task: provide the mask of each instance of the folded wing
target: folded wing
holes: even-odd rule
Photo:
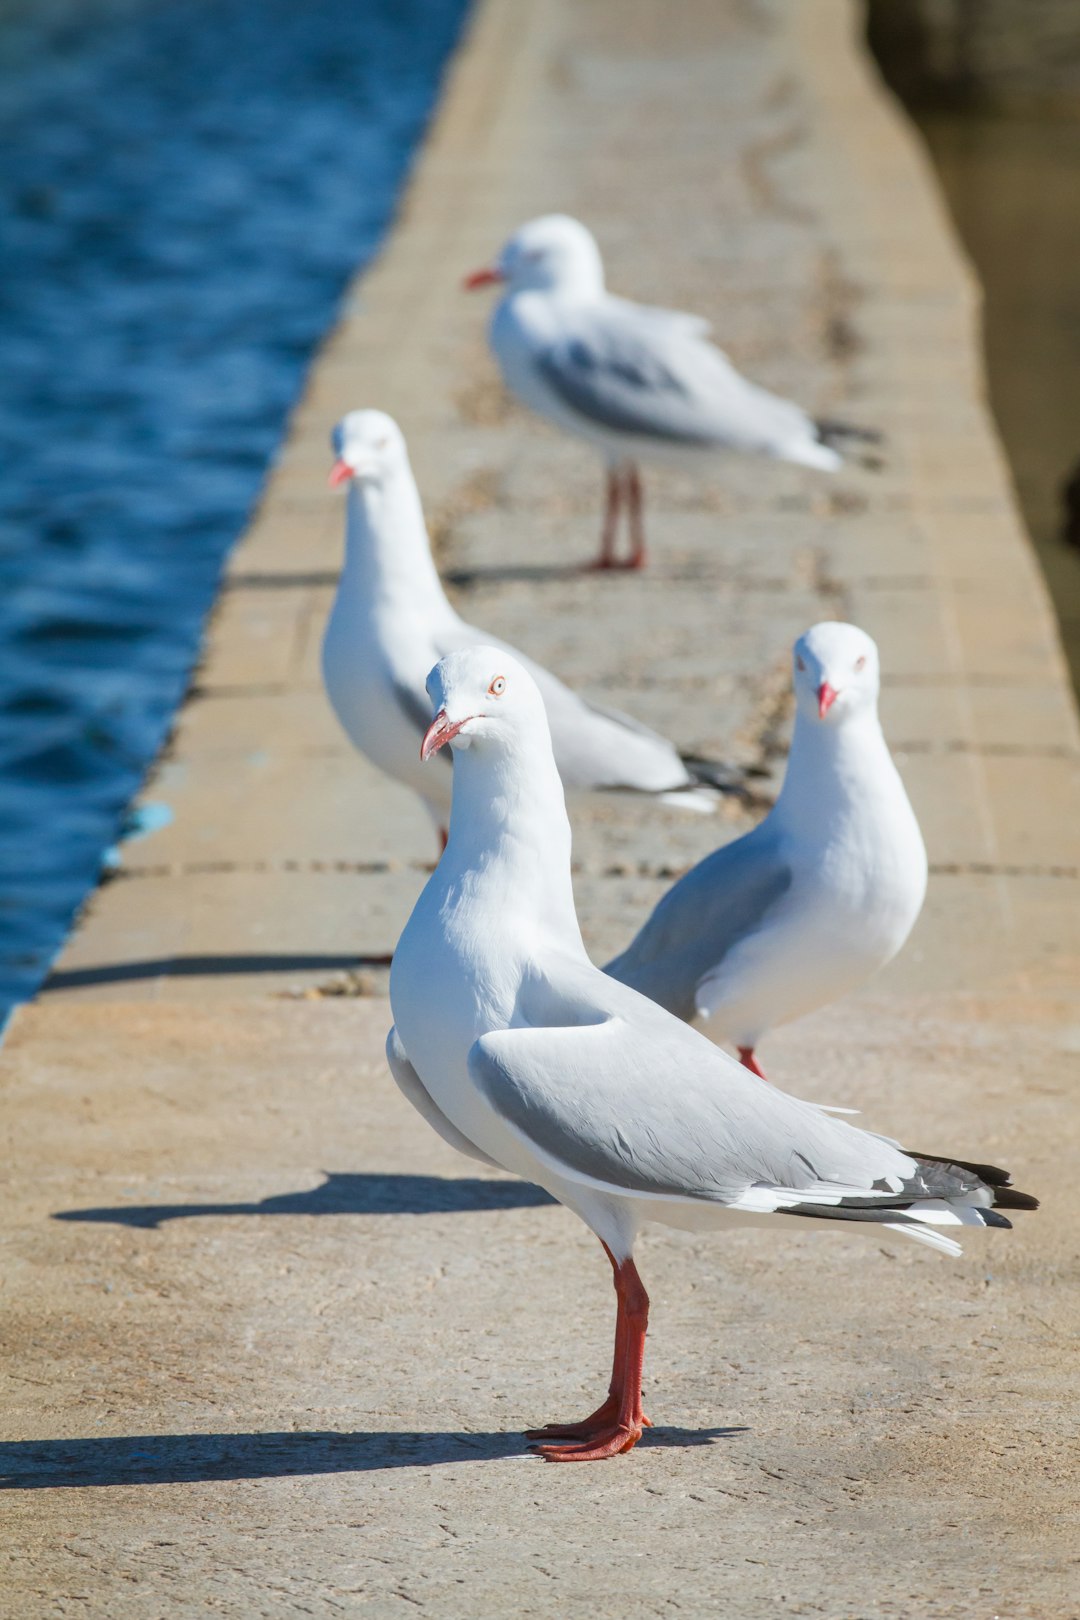
[[[540,375],[562,404],[596,426],[629,439],[642,438],[681,446],[726,448],[804,459],[825,467],[839,466],[841,457],[821,444],[815,423],[798,406],[748,382],[690,321],[667,319],[618,300],[607,300],[601,307],[570,313],[560,337],[540,350],[535,359]]]
[[[737,945],[760,930],[792,885],[792,869],[780,850],[774,830],[766,823],[750,834],[719,849],[688,872],[664,895],[627,949],[606,965],[606,973],[643,994],[688,1022],[697,1010],[697,991],[702,982],[717,971]]]
[[[604,1193],[711,1203],[753,1214],[775,1213],[883,1223],[953,1253],[957,1246],[934,1229],[940,1226],[1009,1224],[991,1211],[996,1192],[973,1169],[938,1160],[918,1161],[887,1139],[862,1131],[760,1081],[684,1026],[613,1016],[597,1023],[508,1029],[480,1037],[469,1053],[469,1074],[495,1111],[558,1174]]]

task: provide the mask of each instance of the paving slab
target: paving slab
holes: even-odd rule
[[[93,897],[45,992],[17,1017],[0,1061],[5,1142],[1,1616],[232,1616],[649,1617],[1077,1620],[1078,1217],[1072,1192],[1080,1110],[1080,732],[1048,604],[983,399],[976,289],[916,140],[867,60],[850,0],[479,0],[394,230],[318,359],[249,532],[235,550],[188,703],[145,794],[172,806],[172,825],[126,850],[122,871]],[[768,1038],[769,1071],[799,1094],[862,1110],[865,1122],[917,1146],[1006,1162],[1045,1205],[1012,1232],[973,1237],[956,1263],[879,1235],[748,1231],[718,1240],[651,1231],[639,1257],[655,1303],[646,1380],[656,1427],[632,1456],[597,1468],[550,1468],[523,1453],[522,1427],[594,1404],[609,1354],[610,1304],[603,1260],[586,1230],[534,1190],[455,1157],[409,1110],[385,1071],[387,952],[436,855],[425,811],[350,752],[320,696],[316,653],[341,554],[342,502],[325,489],[330,426],[361,404],[392,410],[407,433],[439,559],[461,611],[691,747],[760,766],[762,799],[776,790],[790,721],[786,668],[790,638],[819,617],[857,617],[882,643],[884,722],[927,833],[932,875],[925,913],[901,958],[864,991]],[[597,543],[601,478],[594,460],[504,400],[483,344],[484,306],[459,285],[522,218],[552,208],[579,214],[597,230],[617,290],[702,311],[737,364],[814,408],[883,427],[888,467],[825,479],[798,469],[731,461],[706,480],[650,474],[651,573],[605,581],[576,571]],[[576,891],[587,943],[599,961],[620,949],[677,872],[753,820],[746,808],[700,818],[615,795],[573,800]]]

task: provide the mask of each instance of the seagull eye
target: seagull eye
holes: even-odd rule
[[[493,678],[488,688],[488,695],[496,698],[501,697],[506,687],[506,681],[503,676],[499,675]]]
[[[374,443],[374,448],[380,451],[386,449],[389,440],[384,436],[377,439]]]
[[[802,656],[797,656],[796,661],[797,669],[801,672],[805,672],[806,668],[806,664]]]
[[[854,667],[855,671],[860,671],[866,666],[866,655],[860,655],[855,662]]]

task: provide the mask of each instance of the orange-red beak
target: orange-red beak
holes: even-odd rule
[[[820,686],[817,693],[819,712],[819,718],[824,719],[829,710],[838,697],[838,691],[827,682],[823,682]]]
[[[420,755],[421,761],[425,762],[456,736],[471,717],[452,723],[444,710],[439,710],[424,736],[421,746]]]
[[[503,273],[496,267],[489,266],[477,270],[466,277],[463,284],[465,290],[476,290],[501,283],[505,279]]]
[[[329,487],[336,487],[350,480],[353,475],[353,470],[344,460],[339,458],[334,464],[328,476]]]

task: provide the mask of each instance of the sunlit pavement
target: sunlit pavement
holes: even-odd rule
[[[854,44],[855,8],[839,0],[780,3],[485,0],[394,236],[324,354],[212,624],[206,660],[150,794],[173,809],[173,823],[126,852],[125,871],[97,895],[47,994],[18,1017],[4,1053],[6,1158],[6,1565],[2,1613],[399,1614],[420,1605],[441,1616],[839,1615],[1057,1618],[1072,1614],[1069,1429],[1075,1405],[1076,1091],[1080,1062],[1080,746],[1051,619],[980,395],[975,299],[916,144]],[[436,854],[424,811],[351,755],[318,689],[318,641],[341,551],[342,505],[325,487],[331,423],[359,404],[388,408],[404,425],[440,554],[466,613],[693,749],[781,769],[789,640],[817,618],[854,618],[881,644],[884,724],[925,830],[933,870],[926,912],[902,958],[863,994],[770,1038],[765,1056],[774,1078],[924,1150],[1003,1162],[1045,1205],[1011,1232],[971,1237],[958,1263],[878,1238],[758,1231],[709,1240],[656,1232],[638,1257],[655,1304],[645,1378],[656,1429],[632,1457],[581,1469],[548,1467],[524,1455],[522,1428],[591,1409],[604,1386],[611,1326],[603,1259],[584,1227],[519,1186],[481,1179],[412,1116],[384,1070],[386,953]],[[520,219],[555,207],[582,216],[598,234],[616,291],[707,313],[737,365],[786,395],[885,429],[888,469],[834,478],[734,461],[707,484],[651,476],[653,567],[643,578],[579,575],[596,542],[602,481],[590,457],[504,404],[482,343],[483,309],[459,285]],[[573,806],[578,893],[587,939],[600,958],[622,944],[676,872],[746,822],[699,819],[617,797]]]

